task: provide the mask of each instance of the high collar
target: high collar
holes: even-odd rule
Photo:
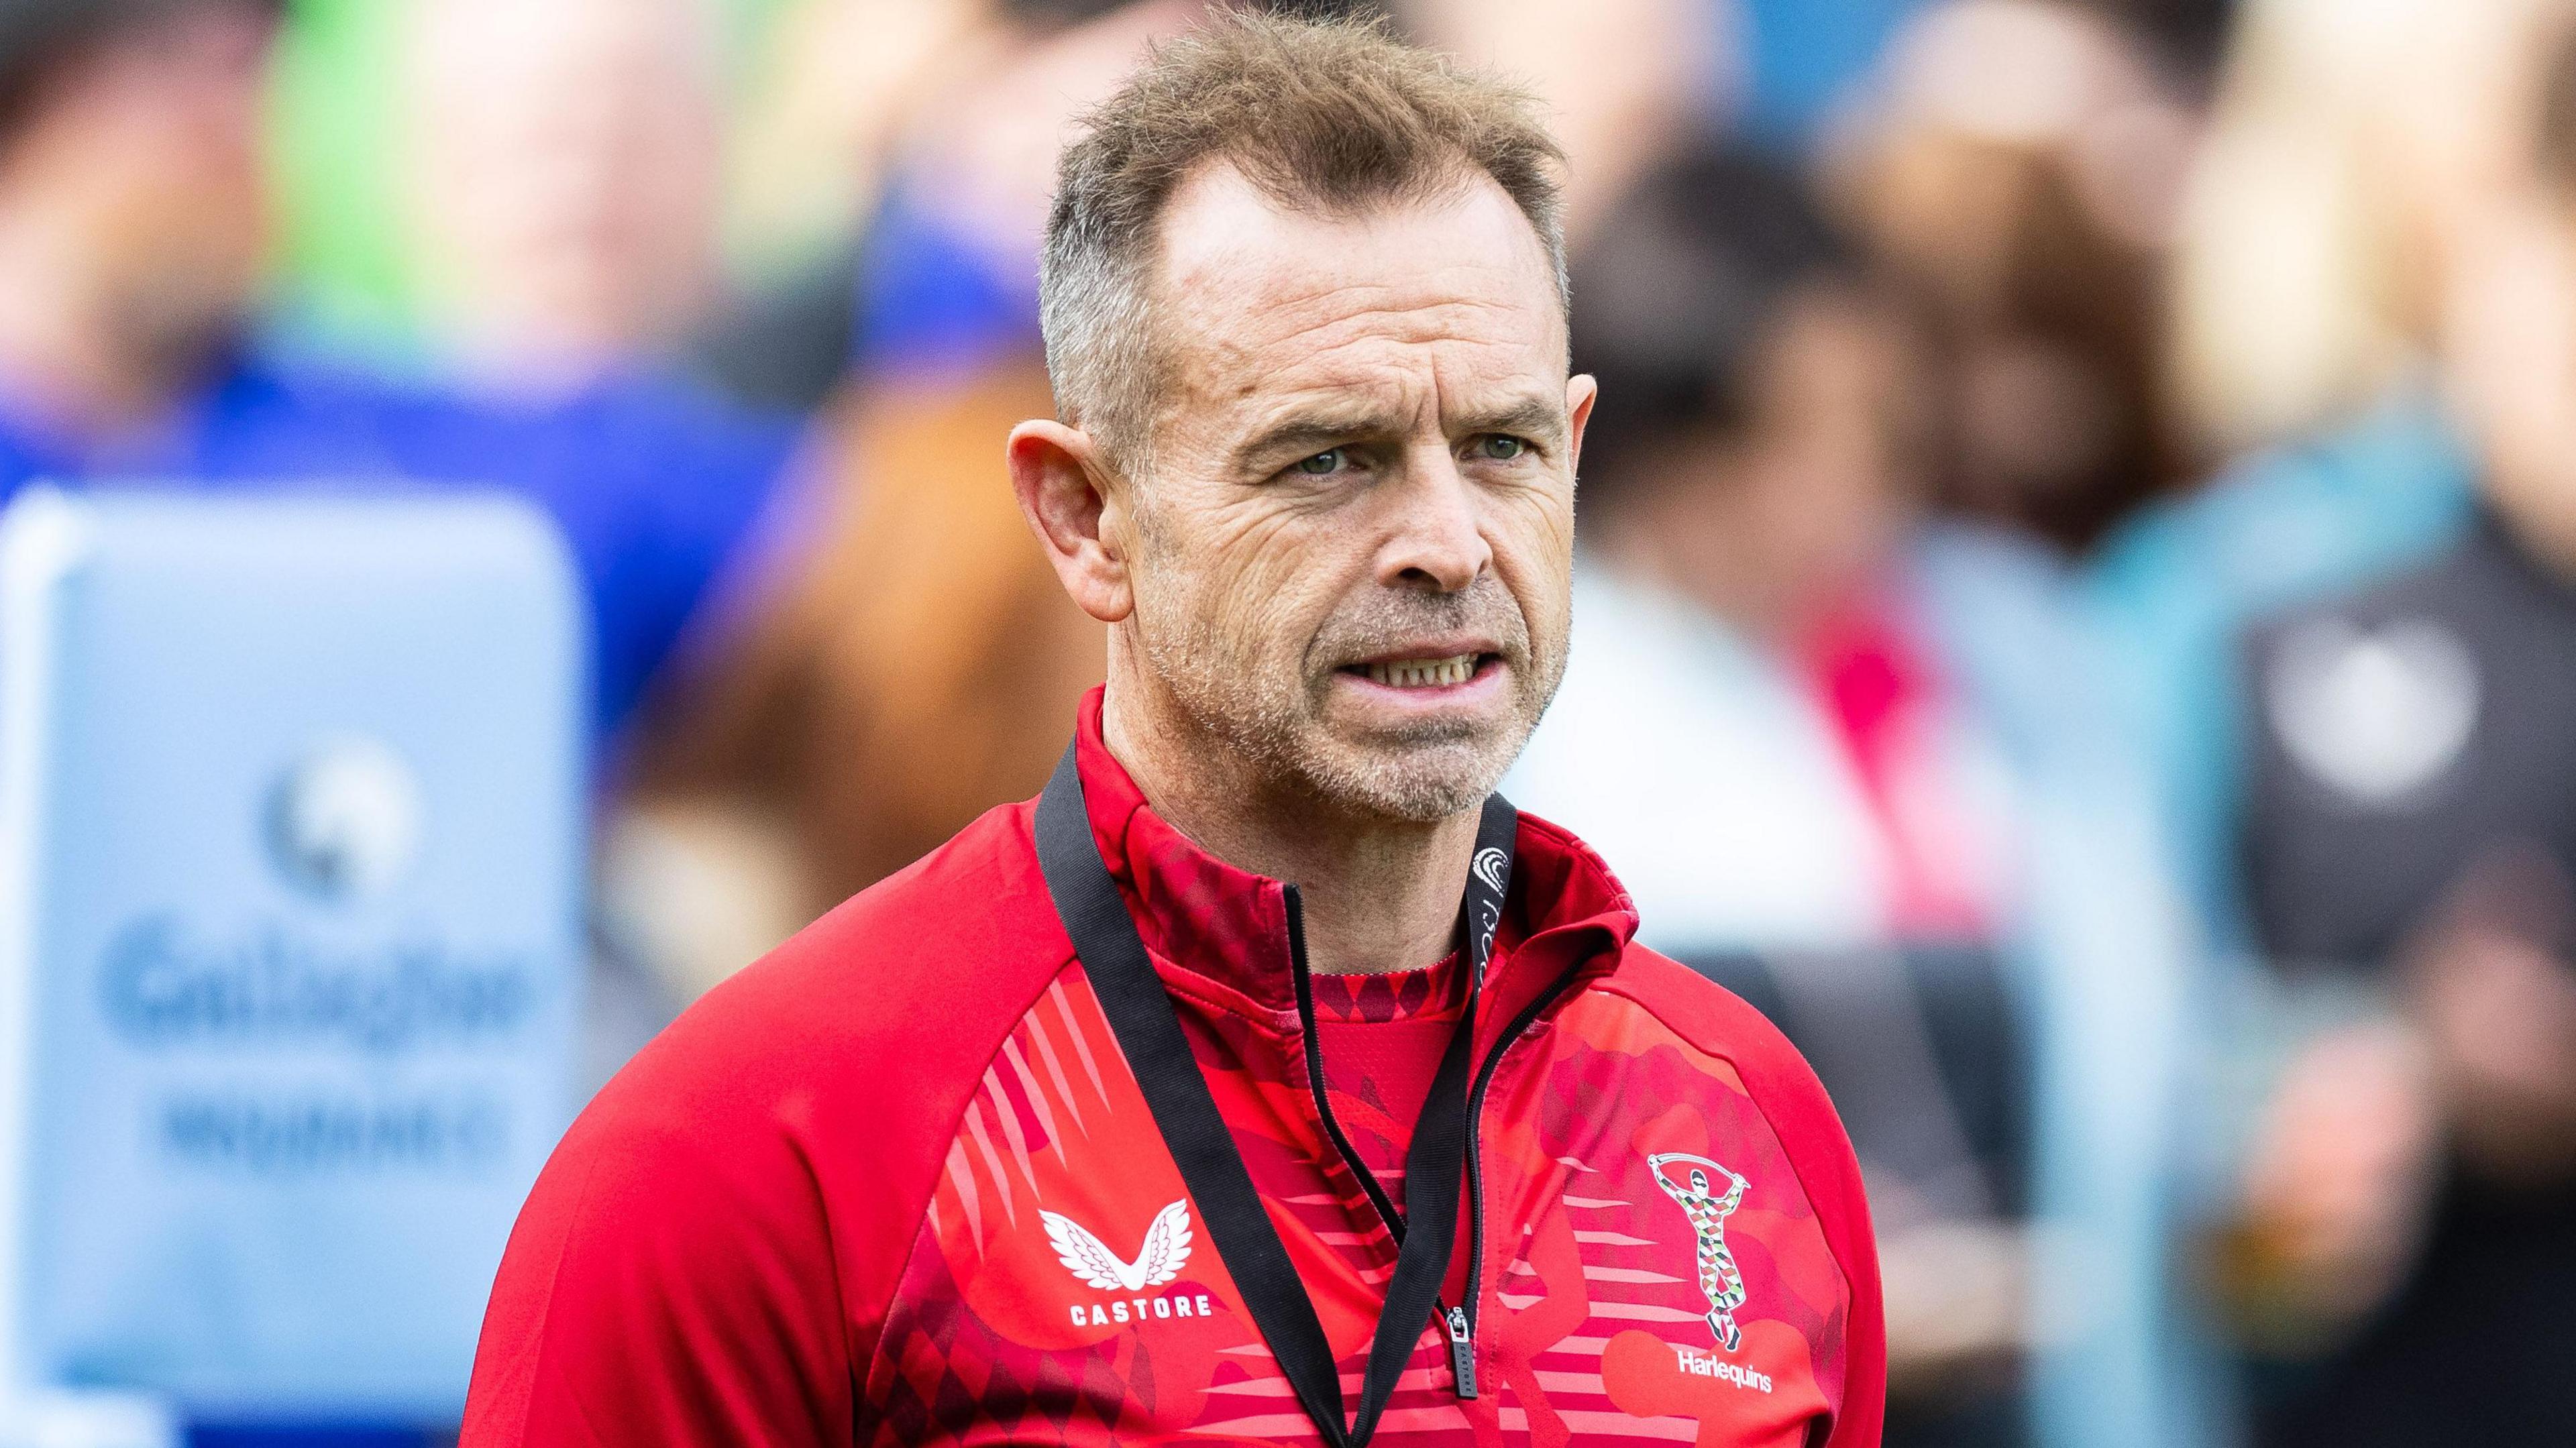
[[[1221,861],[1158,815],[1104,741],[1102,688],[1094,687],[1079,707],[1077,754],[1087,813],[1104,862],[1121,890],[1145,944],[1170,988],[1212,1006],[1294,1030],[1296,1010],[1286,885]],[[1571,969],[1593,976],[1611,971],[1638,925],[1634,903],[1597,856],[1564,829],[1524,813],[1520,818],[1512,881],[1484,992],[1488,1020],[1536,997]]]

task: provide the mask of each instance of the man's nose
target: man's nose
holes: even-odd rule
[[[1409,461],[1404,482],[1390,501],[1396,510],[1391,536],[1381,554],[1380,581],[1390,586],[1419,588],[1448,593],[1466,590],[1491,565],[1492,553],[1483,531],[1477,489],[1446,448],[1421,450]]]

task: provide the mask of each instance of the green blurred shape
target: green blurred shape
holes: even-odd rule
[[[393,356],[416,354],[422,342],[423,300],[405,219],[401,51],[411,0],[292,0],[273,75],[269,125],[279,224],[279,300],[292,327],[322,341]],[[795,0],[717,0],[731,63],[750,53],[752,39]]]
[[[283,300],[295,322],[338,340],[375,349],[416,345],[420,321],[416,280],[405,243],[400,90],[400,42],[411,0],[292,0],[272,82],[270,133],[279,215],[279,264]]]

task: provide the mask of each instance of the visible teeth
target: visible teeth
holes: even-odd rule
[[[1402,688],[1433,687],[1466,683],[1475,673],[1477,656],[1472,653],[1443,658],[1372,663],[1367,666],[1368,677],[1380,685]]]

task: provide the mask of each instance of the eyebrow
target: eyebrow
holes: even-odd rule
[[[1466,419],[1469,435],[1493,433],[1526,434],[1552,446],[1560,441],[1565,422],[1563,402],[1536,396],[1525,396],[1490,413]]]
[[[1357,411],[1345,414],[1314,412],[1296,416],[1256,433],[1234,451],[1238,464],[1250,465],[1266,459],[1301,457],[1358,439],[1388,436],[1397,431],[1384,416]]]
[[[1406,430],[1380,413],[1368,411],[1337,412],[1319,409],[1294,415],[1256,433],[1233,451],[1238,464],[1247,466],[1266,458],[1299,457],[1358,440],[1389,437]],[[1464,418],[1463,436],[1497,433],[1528,435],[1552,447],[1560,440],[1564,429],[1563,407],[1538,396],[1526,396],[1489,411]]]

